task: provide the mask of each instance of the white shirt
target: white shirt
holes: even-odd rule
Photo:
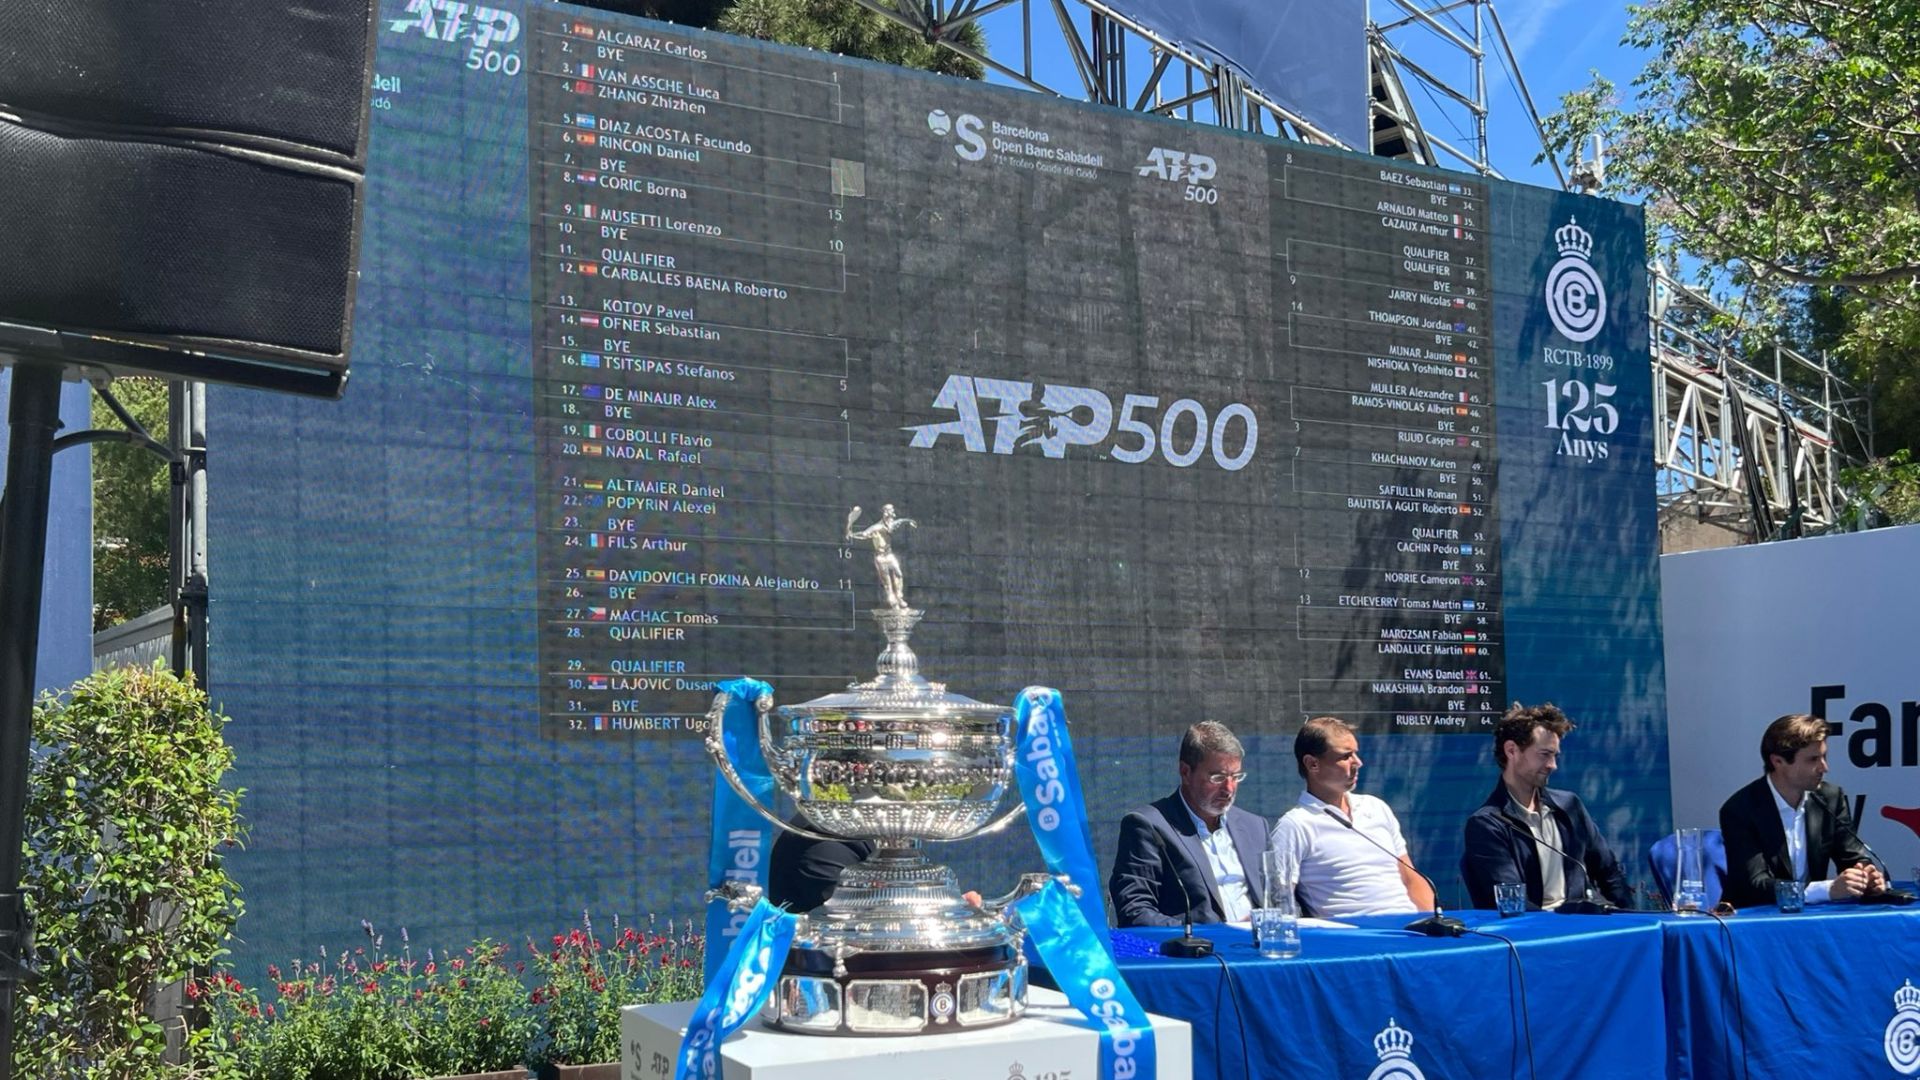
[[[1564,848],[1556,820],[1543,795],[1536,793],[1534,811],[1528,811],[1517,803],[1509,790],[1508,812],[1526,822],[1535,840],[1536,854],[1542,873],[1542,909],[1556,909],[1566,898],[1565,861],[1557,849]]]
[[[1313,915],[1331,918],[1360,915],[1418,912],[1401,877],[1397,856],[1404,858],[1407,848],[1395,815],[1383,800],[1356,792],[1347,796],[1353,815],[1350,829],[1341,810],[1304,791],[1297,806],[1285,813],[1272,831],[1270,846],[1278,855],[1282,880],[1292,881]]]
[[[1769,778],[1768,787],[1773,797],[1785,832],[1794,879],[1807,883],[1804,893],[1804,903],[1819,904],[1830,901],[1831,879],[1808,883],[1808,858],[1806,848],[1806,808],[1811,794],[1803,793],[1798,807],[1789,806],[1774,783]]]
[[[1226,828],[1224,814],[1219,829],[1209,829],[1204,819],[1181,796],[1182,804],[1193,820],[1218,891],[1225,922],[1245,922],[1251,919],[1252,904],[1244,868]]]

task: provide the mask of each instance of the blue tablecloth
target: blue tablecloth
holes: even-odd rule
[[[1672,1053],[1667,1076],[1703,1080],[1782,1078],[1885,1078],[1920,1075],[1920,905],[1898,908],[1839,904],[1809,908],[1801,915],[1784,915],[1772,908],[1746,909],[1720,923],[1706,916],[1663,918],[1667,1027]],[[1896,993],[1912,1006],[1903,1012],[1896,1004]]]
[[[1460,912],[1468,926],[1513,939],[1523,968],[1517,973],[1508,945],[1483,936],[1435,940],[1403,931],[1407,917],[1356,919],[1357,930],[1304,929],[1302,956],[1287,960],[1264,960],[1252,948],[1249,932],[1220,925],[1196,929],[1217,943],[1215,959],[1123,958],[1120,965],[1136,995],[1149,1010],[1192,1022],[1195,1080],[1276,1080],[1291,1077],[1364,1078],[1393,1060],[1415,1066],[1427,1080],[1529,1077],[1528,1030],[1537,1078],[1645,1080],[1664,1073],[1668,1056],[1662,1010],[1662,924],[1655,918],[1566,916],[1538,912],[1505,921],[1488,912]],[[1135,928],[1129,932],[1157,941],[1178,933]],[[1524,974],[1526,1028],[1517,974]]]

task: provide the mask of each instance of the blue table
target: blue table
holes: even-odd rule
[[[1720,923],[1707,916],[1663,917],[1667,1038],[1672,1050],[1667,1076],[1703,1080],[1782,1078],[1885,1078],[1920,1075],[1920,991],[1920,957],[1920,905],[1898,908],[1840,904],[1809,908],[1800,915],[1784,915],[1772,908],[1746,909]],[[1898,1009],[1896,993],[1912,1007]]]
[[[1219,925],[1196,929],[1217,943],[1215,959],[1121,958],[1121,968],[1137,997],[1148,1010],[1192,1022],[1195,1080],[1265,1080],[1292,1077],[1365,1078],[1392,1060],[1414,1065],[1427,1080],[1529,1077],[1527,1038],[1531,1034],[1534,1075],[1540,1078],[1647,1080],[1666,1071],[1667,1049],[1662,1009],[1662,924],[1657,918],[1570,916],[1536,913],[1505,920],[1490,912],[1458,912],[1468,926],[1512,939],[1523,968],[1517,973],[1507,944],[1490,938],[1432,939],[1405,932],[1406,917],[1361,918],[1355,930],[1304,929],[1302,956],[1287,960],[1264,960],[1252,949],[1249,932]],[[1137,929],[1126,931],[1157,942],[1178,932]],[[1525,975],[1525,1027],[1518,975]],[[1396,1080],[1412,1073],[1388,1070]],[[1405,1059],[1390,1056],[1405,1046]]]

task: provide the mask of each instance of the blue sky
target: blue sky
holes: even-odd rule
[[[1627,23],[1626,3],[1565,0],[1510,0],[1494,4],[1510,38],[1524,80],[1543,115],[1555,110],[1562,94],[1586,86],[1594,69],[1625,87],[1641,67],[1640,57],[1618,44]],[[1560,186],[1549,166],[1531,164],[1540,147],[1529,120],[1502,65],[1490,63],[1487,70],[1490,157],[1496,169],[1512,179],[1553,187]],[[1030,5],[1035,23],[1035,69],[1043,81],[1057,87],[1078,85],[1048,6],[1036,0]],[[1396,32],[1391,39],[1413,59],[1465,87],[1470,69],[1452,47],[1436,47],[1432,33],[1416,27]],[[1018,4],[983,21],[989,36],[990,54],[1002,62],[1019,66]],[[1421,91],[1411,90],[1423,118],[1437,136],[1464,147],[1468,141],[1464,126],[1433,106]],[[1367,0],[1377,22],[1393,22],[1403,13],[1388,0]],[[1085,9],[1074,10],[1084,34]],[[1114,0],[1119,10],[1127,10],[1127,0]],[[1146,70],[1143,61],[1132,70]],[[1463,9],[1456,17],[1469,18]]]

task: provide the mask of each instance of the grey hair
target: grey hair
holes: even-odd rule
[[[1210,754],[1217,754],[1229,757],[1244,758],[1245,754],[1241,742],[1224,724],[1214,721],[1203,721],[1192,726],[1184,733],[1180,746],[1180,762],[1190,767],[1197,766]]]

